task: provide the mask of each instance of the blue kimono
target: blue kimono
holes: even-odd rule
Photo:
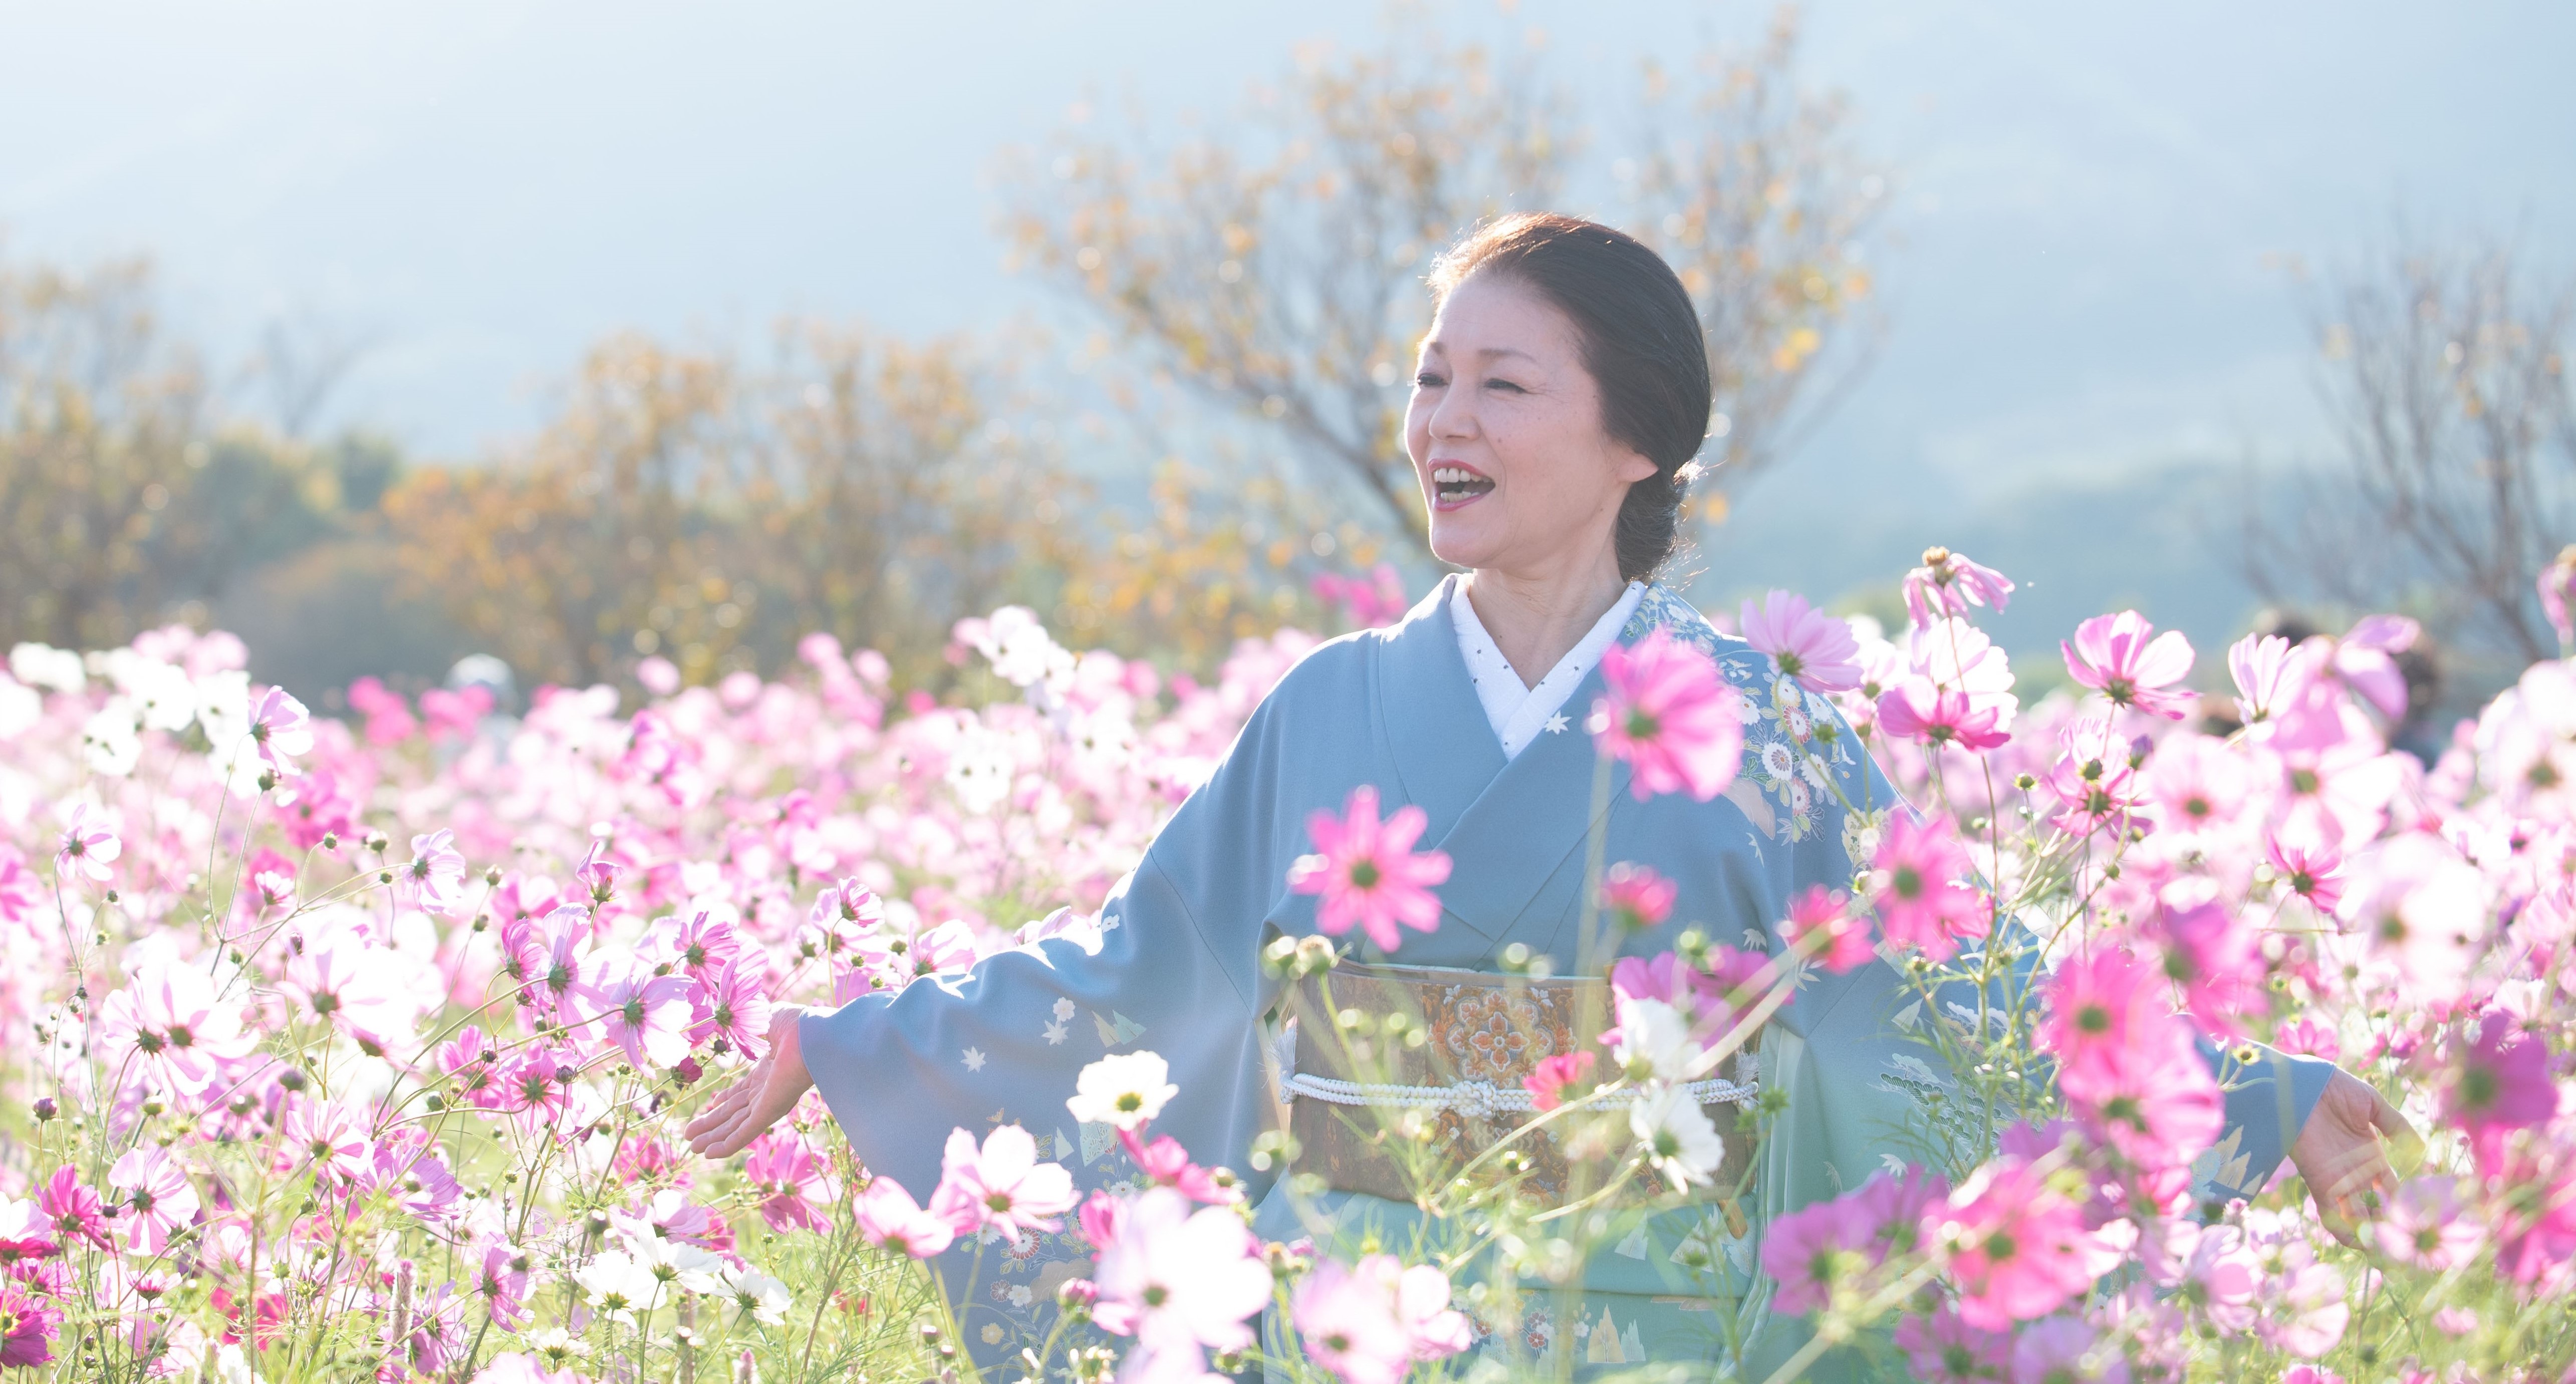
[[[1156,1124],[1204,1163],[1248,1171],[1251,1143],[1276,1117],[1264,1022],[1282,996],[1258,963],[1269,940],[1314,932],[1316,898],[1286,888],[1289,864],[1309,850],[1306,816],[1372,784],[1389,810],[1411,803],[1429,817],[1421,844],[1453,859],[1437,932],[1405,935],[1398,962],[1491,971],[1514,942],[1572,967],[1595,764],[1582,722],[1602,688],[1597,666],[1565,705],[1569,715],[1508,762],[1470,685],[1449,611],[1450,578],[1394,625],[1318,646],[1263,701],[1214,775],[1188,799],[1104,905],[1098,951],[1062,940],[804,1018],[800,1038],[814,1080],[866,1165],[924,1196],[936,1182],[946,1132],[1020,1122],[1088,1188],[1138,1176],[1107,1128],[1077,1126],[1065,1109],[1079,1070],[1106,1053],[1151,1049],[1167,1059],[1179,1091]],[[1886,1165],[1941,1158],[1943,1134],[1984,1139],[1944,1113],[1952,1080],[1909,1032],[1922,1010],[1893,967],[1875,962],[1842,976],[1813,972],[1762,1033],[1760,1084],[1788,1098],[1759,1153],[1749,1236],[1729,1238],[1710,1216],[1643,1224],[1589,1266],[1580,1322],[1554,1322],[1539,1295],[1531,1319],[1477,1326],[1532,1345],[1573,1328],[1588,1362],[1718,1358],[1714,1313],[1742,1303],[1756,1334],[1743,1363],[1758,1370],[1795,1346],[1799,1323],[1762,1323],[1754,1248],[1768,1218],[1858,1186]],[[1663,951],[1686,926],[1733,945],[1781,950],[1774,923],[1810,884],[1845,888],[1894,795],[1829,705],[1773,674],[1766,659],[1661,588],[1649,588],[1618,639],[1629,644],[1660,627],[1708,652],[1744,697],[1745,766],[1731,790],[1707,804],[1677,794],[1634,800],[1625,764],[1614,765],[1606,858],[1648,865],[1679,886],[1671,921],[1628,942],[1640,955]],[[2250,1195],[2265,1185],[2333,1069],[2310,1059],[2284,1059],[2233,1077],[2223,1142],[2196,1170],[2207,1199]],[[1062,1280],[1087,1272],[1088,1248],[1069,1232],[984,1248],[963,1313],[972,1350],[997,1359],[1038,1329]],[[1300,1211],[1271,1177],[1249,1175],[1260,1231],[1278,1239],[1311,1232],[1344,1252],[1367,1229],[1400,1246],[1414,1208],[1335,1192]],[[954,1290],[967,1282],[971,1250],[960,1247],[945,1266]]]

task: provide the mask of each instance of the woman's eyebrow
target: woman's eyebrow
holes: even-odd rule
[[[1491,360],[1503,357],[1516,357],[1536,363],[1537,358],[1529,352],[1513,347],[1491,347],[1478,350],[1474,354],[1483,360]]]

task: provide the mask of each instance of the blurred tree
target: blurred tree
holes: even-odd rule
[[[1704,464],[1718,469],[1695,498],[1706,518],[1723,519],[1727,493],[1788,452],[1853,384],[1871,356],[1876,323],[1854,317],[1873,289],[1863,250],[1885,204],[1886,179],[1860,159],[1846,139],[1847,104],[1840,96],[1803,90],[1794,79],[1800,20],[1794,7],[1778,10],[1761,47],[1750,54],[1704,51],[1678,75],[1647,59],[1627,155],[1614,160],[1611,171],[1631,209],[1620,221],[1671,261],[1697,305],[1710,350],[1715,410]]]
[[[1434,254],[1483,217],[1557,203],[1577,142],[1570,100],[1529,62],[1499,66],[1480,45],[1412,25],[1380,55],[1309,52],[1278,88],[1255,88],[1243,120],[1165,151],[1140,115],[1117,134],[1094,131],[1087,106],[1041,151],[1005,157],[1003,226],[1015,257],[1061,287],[1150,365],[1249,418],[1270,423],[1318,481],[1340,481],[1364,496],[1379,528],[1421,543],[1419,500],[1395,437],[1413,348],[1429,312],[1418,278]],[[1614,114],[1633,130],[1613,170],[1627,210],[1613,217],[1667,252],[1693,292],[1708,327],[1725,430],[1721,484],[1736,485],[1778,454],[1861,353],[1828,351],[1844,317],[1871,287],[1857,255],[1885,185],[1848,152],[1841,103],[1800,92],[1791,75],[1796,46],[1795,12],[1784,11],[1760,51],[1744,58],[1711,52],[1676,79],[1649,62],[1636,108]]]
[[[195,612],[222,595],[241,573],[325,532],[338,502],[329,459],[250,430],[209,433],[204,375],[194,353],[162,335],[149,262],[136,259],[104,263],[82,271],[0,261],[0,523],[0,647],[25,638],[80,648],[120,643],[150,624]]]
[[[530,681],[590,683],[618,678],[644,656],[667,656],[694,682],[737,667],[782,667],[805,632],[830,631],[850,646],[875,646],[917,673],[938,658],[954,619],[1008,599],[1036,599],[1068,543],[1063,476],[995,414],[1002,393],[961,341],[913,346],[819,323],[786,323],[777,368],[753,374],[724,352],[686,352],[628,334],[592,351],[557,418],[526,448],[487,467],[414,471],[384,501],[410,579]]]
[[[2539,614],[2534,579],[2576,533],[2576,405],[2566,376],[2576,291],[2533,281],[2510,248],[2437,249],[2415,242],[2323,283],[2310,308],[2320,362],[2319,393],[2342,440],[2333,463],[2304,477],[2288,521],[2248,508],[2245,529],[2248,575],[2269,600],[2323,598],[2353,609],[2411,609],[2434,623],[2451,645],[2524,664],[2555,655],[2556,640]]]
[[[699,502],[725,489],[734,459],[733,366],[719,357],[676,351],[631,333],[610,339],[588,353],[560,415],[521,452],[484,468],[422,468],[394,485],[383,502],[407,573],[463,627],[531,682],[597,683],[669,640],[675,655],[695,651],[701,675],[734,641],[744,610],[722,568],[699,551],[706,524]]]

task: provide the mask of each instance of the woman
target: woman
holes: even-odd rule
[[[1090,1185],[1134,1175],[1105,1130],[1074,1133],[1064,1105],[1079,1070],[1105,1053],[1152,1049],[1168,1058],[1179,1092],[1156,1123],[1204,1163],[1241,1169],[1273,1106],[1261,1022],[1282,997],[1258,959],[1271,939],[1315,932],[1315,899],[1287,886],[1313,810],[1339,810],[1358,786],[1428,814],[1423,841],[1452,857],[1436,931],[1403,939],[1402,962],[1492,972],[1515,943],[1571,966],[1591,812],[1594,748],[1578,724],[1599,690],[1602,651],[1661,630],[1706,650],[1750,704],[1785,712],[1747,728],[1747,765],[1786,752],[1813,773],[1747,774],[1716,801],[1611,794],[1609,859],[1647,864],[1679,886],[1669,926],[1631,939],[1632,951],[1663,951],[1682,925],[1781,948],[1773,924],[1808,885],[1848,886],[1856,842],[1882,821],[1893,795],[1833,715],[1651,580],[1672,552],[1688,470],[1709,425],[1712,384],[1700,324],[1684,287],[1655,253],[1614,229],[1558,216],[1519,216],[1488,225],[1443,258],[1404,433],[1438,557],[1468,573],[1447,579],[1400,623],[1318,647],[1265,699],[1212,779],[1192,795],[1104,906],[1097,951],[1060,941],[990,959],[969,974],[782,1020],[769,1058],[690,1127],[695,1149],[716,1157],[739,1150],[817,1085],[868,1166],[923,1194],[937,1179],[943,1136],[1018,1121]],[[1892,1023],[1901,991],[1894,968],[1876,963],[1804,986],[1762,1034],[1761,1084],[1788,1097],[1768,1136],[1752,1200],[1755,1222],[1861,1184],[1924,1125],[1927,1067]],[[2206,1196],[2258,1191],[2287,1148],[2334,1213],[2339,1198],[2386,1174],[2371,1125],[2393,1119],[2367,1086],[2319,1062],[2289,1059],[2287,1101],[2262,1076],[2229,1095],[2231,1130],[2244,1157],[2203,1179]],[[1703,1357],[1712,1333],[1677,1301],[1676,1246],[1637,1238],[1590,1267],[1582,1321],[1590,1360]],[[1068,1235],[1016,1246],[962,1308],[977,1346],[1008,1344],[1087,1251]],[[1345,1187],[1321,1199],[1335,1227],[1386,1226],[1410,1209]],[[1300,1225],[1282,1190],[1252,1179],[1262,1230],[1284,1236]],[[1543,1338],[1556,1322],[1487,1324]]]

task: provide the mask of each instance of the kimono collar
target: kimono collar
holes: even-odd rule
[[[1489,938],[1502,937],[1589,833],[1594,758],[1593,739],[1583,726],[1604,686],[1599,666],[1590,670],[1565,701],[1563,729],[1541,732],[1518,758],[1505,762],[1469,679],[1447,605],[1456,579],[1448,577],[1384,637],[1379,664],[1379,715],[1406,801],[1422,808],[1428,819],[1424,842],[1450,854],[1454,869],[1440,893],[1444,907],[1458,922]],[[1663,587],[1649,587],[1617,640],[1629,645],[1659,627],[1714,654],[1719,638],[1698,613]],[[1627,800],[1628,765],[1612,765],[1611,813]]]

